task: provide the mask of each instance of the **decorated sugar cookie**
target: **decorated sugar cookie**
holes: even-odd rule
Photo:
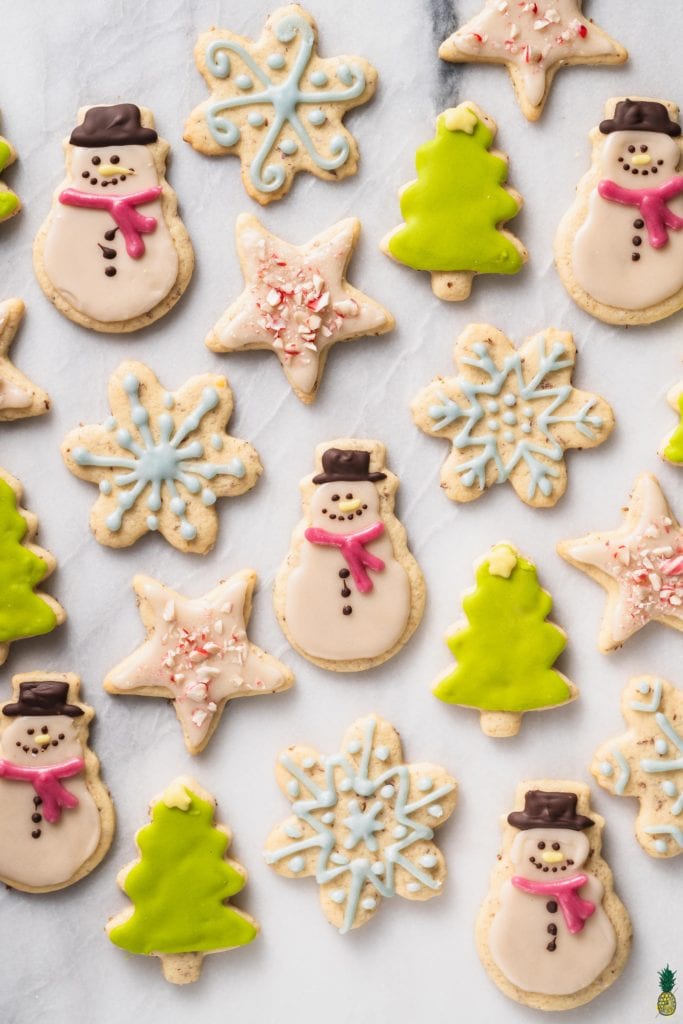
[[[19,370],[12,363],[9,356],[9,350],[24,315],[25,307],[22,299],[12,298],[0,302],[0,422],[9,421],[41,415],[50,410],[50,399],[46,392],[36,386]]]
[[[591,132],[592,166],[578,184],[576,199],[559,226],[555,247],[557,269],[571,297],[587,312],[605,322],[615,324],[647,324],[669,316],[683,307],[683,175],[680,167],[683,148],[678,108],[673,102],[632,97],[608,100],[603,121]]]
[[[367,102],[375,92],[377,72],[366,60],[353,56],[322,58],[317,53],[317,26],[311,15],[295,3],[277,9],[268,19],[258,42],[217,27],[199,37],[195,50],[195,61],[211,92],[210,98],[195,109],[186,122],[184,138],[197,150],[208,155],[235,154],[241,159],[243,185],[252,198],[264,205],[287,194],[297,172],[306,170],[322,179],[335,181],[356,173],[359,157],[357,142],[341,122],[348,110]]]
[[[600,853],[604,819],[590,810],[590,788],[579,782],[543,780],[522,783],[518,788],[514,809],[503,822],[503,847],[492,875],[490,891],[479,914],[476,933],[479,956],[490,977],[506,996],[532,1008],[549,1011],[564,1010],[589,1002],[612,984],[622,972],[631,947],[631,924],[626,910],[614,890],[612,873]]]
[[[571,334],[550,327],[529,338],[518,349],[502,332],[487,324],[470,324],[456,341],[454,355],[458,375],[450,378],[438,377],[417,395],[411,406],[415,424],[426,433],[449,440],[452,449],[441,470],[441,486],[452,501],[467,502],[479,498],[488,487],[509,481],[521,500],[534,507],[552,507],[563,494],[568,483],[564,459],[566,450],[592,448],[606,440],[615,424],[611,407],[598,395],[578,390],[571,383],[577,353]]]
[[[628,56],[627,51],[582,13],[582,0],[540,0],[533,2],[514,0],[485,0],[483,9],[442,43],[438,53],[442,59],[454,62],[505,64],[509,72],[520,107],[528,120],[535,121],[541,116],[555,74],[562,67],[578,64],[607,65],[624,63]]]
[[[60,604],[52,597],[36,588],[56,569],[56,560],[51,553],[33,543],[38,529],[38,520],[35,515],[21,507],[22,487],[18,480],[0,467],[0,665],[6,661],[12,641],[48,634],[65,621],[66,613]]]
[[[652,620],[683,632],[683,533],[670,508],[657,480],[652,474],[643,473],[637,479],[624,515],[623,525],[615,530],[594,532],[577,539],[564,541],[557,545],[558,553],[567,561],[600,583],[607,590],[607,601],[600,629],[598,647],[605,653],[612,652]]]
[[[0,880],[7,886],[29,892],[48,892],[71,885],[92,871],[104,857],[112,842],[114,827],[114,810],[109,792],[100,779],[98,759],[88,745],[89,726],[94,716],[93,709],[79,701],[79,679],[76,675],[34,672],[15,676],[12,681],[14,697],[0,706]]]
[[[182,295],[193,273],[194,257],[190,240],[177,212],[177,197],[164,177],[169,144],[157,136],[151,111],[128,102],[105,106],[84,107],[79,111],[78,123],[65,143],[66,177],[54,194],[52,208],[34,243],[34,266],[41,287],[60,312],[76,323],[100,332],[125,333],[147,326],[168,312]]]
[[[666,400],[678,415],[679,421],[676,427],[664,440],[659,453],[662,458],[674,465],[683,465],[683,380],[670,389]]]
[[[601,787],[616,795],[636,798],[640,803],[635,825],[636,838],[645,851],[654,857],[667,858],[683,853],[683,692],[657,676],[641,676],[631,680],[624,692],[621,704],[627,732],[606,742],[596,751],[590,770]]]
[[[257,575],[251,570],[242,570],[200,598],[189,599],[149,577],[135,576],[133,584],[147,636],[145,642],[108,673],[103,686],[110,693],[160,697],[173,701],[189,752],[194,755],[204,749],[217,726],[226,702],[235,698],[282,692],[293,684],[293,674],[286,666],[251,643],[246,632]]]
[[[2,181],[0,181],[0,222],[6,221],[16,215],[21,208],[21,202],[18,196]],[[16,152],[14,148],[4,137],[0,136],[0,174],[9,166],[15,162],[16,158]]]
[[[328,354],[335,343],[387,332],[394,327],[394,319],[388,311],[348,283],[346,272],[360,234],[360,222],[355,218],[344,219],[299,247],[283,241],[265,229],[254,215],[242,214],[237,219],[237,246],[245,282],[244,291],[219,320],[207,337],[206,344],[212,351],[223,352],[262,349],[274,351],[294,392],[300,400],[308,404],[315,400]]]
[[[149,531],[159,531],[171,545],[183,551],[205,554],[214,546],[217,530],[216,499],[240,495],[254,486],[262,470],[257,453],[250,444],[225,433],[233,408],[232,393],[225,377],[209,374],[192,377],[174,394],[165,390],[149,367],[137,362],[123,362],[110,379],[109,399],[112,416],[103,424],[77,427],[64,440],[61,451],[67,467],[77,476],[99,486],[100,493],[90,516],[91,527],[99,543],[112,547],[128,547]]]
[[[457,798],[457,782],[443,768],[427,763],[405,764],[399,735],[392,725],[373,714],[356,722],[345,735],[340,752],[329,757],[308,746],[292,746],[280,755],[276,767],[277,783],[292,804],[292,815],[272,831],[266,843],[265,859],[279,874],[291,878],[314,877],[320,888],[320,902],[325,918],[343,934],[366,923],[376,912],[383,898],[399,895],[410,900],[427,900],[441,892],[447,873],[445,859],[435,843],[434,830],[452,814]]]
[[[489,736],[498,737],[517,735],[524,713],[557,707],[577,698],[579,689],[552,666],[566,645],[566,633],[547,619],[552,607],[552,598],[538,583],[536,567],[507,542],[500,542],[476,566],[476,586],[463,598],[463,609],[467,618],[450,628],[446,641],[458,664],[441,675],[434,687],[434,694],[443,702],[479,709],[482,730]]]
[[[107,921],[106,930],[111,942],[128,952],[160,958],[165,980],[180,985],[195,982],[200,977],[204,955],[227,951],[251,943],[258,933],[258,924],[247,914],[231,905],[228,900],[243,889],[248,877],[243,866],[225,856],[231,841],[231,833],[225,825],[215,823],[216,800],[192,778],[183,776],[176,779],[150,804],[151,823],[139,830],[136,836],[139,858],[120,871],[117,882],[133,905]]]
[[[508,163],[506,155],[490,148],[496,135],[496,123],[475,104],[465,102],[440,114],[437,121],[435,138],[418,149],[416,156],[418,178],[400,191],[400,204],[405,223],[388,234],[381,243],[382,250],[397,261],[417,270],[430,271],[433,294],[446,301],[460,301],[469,297],[475,274],[517,274],[529,256],[522,243],[503,226],[516,215],[522,206],[522,197],[507,186]]]
[[[405,530],[394,514],[394,498],[399,480],[385,468],[385,446],[376,441],[343,438],[318,446],[316,453],[316,472],[301,482],[304,516],[294,531],[289,554],[275,581],[275,609],[281,626],[291,646],[314,664],[335,671],[359,671],[381,663],[396,654],[413,633],[422,618],[426,591],[421,571],[407,545]]]

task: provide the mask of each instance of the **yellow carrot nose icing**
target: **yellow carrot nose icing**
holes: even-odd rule
[[[117,164],[101,164],[97,169],[97,173],[101,176],[110,177],[123,175],[126,176],[134,175],[134,170]]]
[[[560,862],[564,860],[564,856],[561,852],[557,851],[547,851],[542,854],[542,859],[544,863],[549,864],[555,864]]]
[[[354,512],[359,509],[361,504],[360,500],[356,499],[355,500],[341,501],[338,505],[340,512]]]
[[[50,735],[42,733],[35,737],[34,741],[35,745],[41,747],[45,747],[49,745],[51,741]]]
[[[651,163],[651,157],[647,154],[636,154],[631,159],[631,163],[635,166],[646,166]]]

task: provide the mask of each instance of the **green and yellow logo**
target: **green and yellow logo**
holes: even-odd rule
[[[660,1015],[668,1017],[675,1014],[677,1006],[676,998],[673,991],[676,985],[676,972],[672,970],[667,963],[666,967],[658,972],[660,991],[657,1001],[657,1010]]]

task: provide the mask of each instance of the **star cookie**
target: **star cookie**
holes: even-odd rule
[[[514,0],[486,0],[483,9],[442,43],[438,55],[446,61],[505,64],[511,77],[517,98],[525,117],[531,121],[537,120],[542,113],[554,76],[560,67],[576,64],[620,64],[627,60],[627,51],[591,21],[583,16],[581,0],[539,0],[535,2],[518,2]]]
[[[44,414],[50,409],[50,399],[46,392],[36,386],[11,363],[8,353],[24,314],[25,308],[23,301],[17,297],[0,302],[0,422],[21,419]]]
[[[148,366],[137,362],[123,362],[110,379],[109,398],[112,415],[104,424],[80,426],[68,435],[62,445],[62,455],[69,470],[82,479],[99,485],[100,494],[91,512],[90,522],[97,541],[109,547],[128,547],[149,531],[159,531],[171,545],[182,551],[204,554],[214,546],[217,530],[216,499],[240,495],[253,487],[263,469],[252,446],[225,433],[233,408],[232,393],[225,377],[211,374],[195,375],[173,394],[164,389]]]
[[[444,858],[434,842],[434,829],[447,820],[455,807],[457,783],[443,768],[426,763],[404,764],[398,731],[375,714],[357,721],[345,736],[340,754],[326,756],[309,747],[293,746],[280,755],[275,772],[282,791],[292,803],[292,815],[272,832],[266,843],[265,860],[286,877],[314,876],[319,885],[322,909],[328,921],[344,933],[365,923],[374,915],[382,899],[397,895],[413,900],[427,900],[441,891],[447,872]]]
[[[659,453],[663,459],[675,465],[683,465],[683,380],[670,390],[667,396],[668,403],[679,416],[679,422],[672,432],[667,435],[662,444]]]
[[[607,439],[614,425],[613,412],[604,398],[572,387],[571,379],[577,353],[570,333],[548,328],[526,340],[517,350],[504,333],[486,324],[470,324],[456,342],[454,356],[459,375],[449,378],[438,377],[418,394],[411,406],[416,425],[427,434],[449,439],[453,448],[441,470],[441,486],[452,501],[467,502],[479,498],[487,487],[509,480],[521,500],[534,507],[551,507],[564,493],[568,481],[564,459],[566,449],[595,447]]]
[[[280,692],[290,688],[295,679],[287,667],[249,641],[246,630],[250,615],[256,575],[252,570],[244,570],[234,575],[200,598],[189,599],[151,578],[139,575],[132,580],[142,619],[148,634],[144,643],[107,674],[103,687],[110,693],[161,697],[172,700],[190,753],[195,755],[204,749],[218,724],[225,705],[230,699]]]
[[[599,635],[599,649],[606,653],[615,650],[650,621],[657,621],[683,632],[683,532],[677,523],[655,476],[645,472],[637,478],[621,527],[612,531],[591,533],[579,539],[562,541],[557,548],[561,557],[599,582],[607,591],[607,600]]]
[[[335,343],[387,332],[394,327],[394,319],[386,309],[350,285],[346,279],[346,272],[360,234],[360,221],[354,217],[342,220],[301,246],[287,243],[266,230],[254,216],[243,214],[238,217],[236,228],[238,253],[245,281],[244,291],[216,324],[206,339],[207,346],[215,352],[230,352],[254,349],[272,350],[277,354],[291,387],[302,402],[309,404],[315,400],[329,350]]]
[[[217,27],[199,37],[195,50],[195,61],[211,92],[209,99],[195,109],[185,124],[184,140],[206,155],[236,154],[241,158],[243,187],[262,206],[287,194],[297,171],[305,170],[325,180],[338,180],[356,173],[359,156],[356,141],[341,122],[347,111],[368,101],[376,91],[377,72],[366,60],[348,55],[322,59],[317,53],[317,26],[310,14],[296,3],[277,9],[268,19],[261,37],[257,42]]]

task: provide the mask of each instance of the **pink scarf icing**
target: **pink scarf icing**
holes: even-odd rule
[[[43,802],[42,813],[46,821],[54,824],[60,820],[62,807],[75,808],[79,803],[78,798],[64,787],[58,780],[76,775],[84,769],[84,761],[80,758],[73,758],[61,764],[38,767],[17,765],[0,757],[0,778],[31,783],[36,793]]]
[[[145,216],[137,211],[136,206],[151,202],[159,197],[162,191],[161,186],[154,186],[138,192],[122,196],[115,196],[87,193],[69,187],[60,193],[59,200],[63,205],[106,210],[120,229],[124,238],[128,255],[135,260],[139,258],[145,253],[145,246],[141,235],[153,232],[157,225],[157,219],[151,216]]]
[[[358,532],[346,534],[335,534],[321,528],[313,527],[306,529],[305,536],[308,541],[315,544],[329,545],[338,547],[348,566],[355,584],[360,593],[366,593],[373,589],[373,583],[364,567],[378,571],[385,569],[385,562],[378,557],[366,551],[364,546],[382,535],[385,529],[383,521],[378,522]]]
[[[602,198],[625,205],[637,206],[647,228],[650,245],[656,249],[662,248],[668,241],[667,228],[678,230],[683,228],[683,219],[667,208],[666,202],[683,192],[683,177],[678,176],[657,187],[633,189],[627,189],[608,179],[601,180],[598,185],[598,192]]]
[[[572,934],[577,934],[583,929],[585,921],[593,914],[596,908],[594,903],[579,896],[577,890],[583,886],[589,880],[586,874],[581,873],[571,877],[545,882],[525,878],[521,876],[513,876],[511,880],[513,885],[520,890],[534,895],[551,896],[559,903],[568,931]]]

